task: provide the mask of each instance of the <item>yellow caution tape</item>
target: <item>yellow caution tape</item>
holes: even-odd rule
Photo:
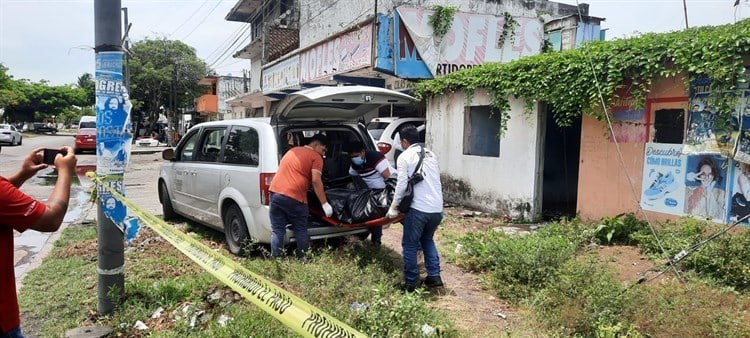
[[[180,251],[228,286],[299,334],[305,337],[366,337],[365,335],[285,290],[280,288],[261,276],[250,271],[233,260],[224,256],[174,228],[159,218],[145,211],[106,184],[92,172],[85,174],[94,181],[108,190],[119,200],[137,217]]]

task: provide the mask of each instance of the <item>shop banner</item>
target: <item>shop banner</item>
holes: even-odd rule
[[[670,144],[646,143],[643,171],[641,205],[644,210],[654,211],[674,215],[683,215],[685,208],[685,183],[686,157],[683,152],[683,144]]]
[[[732,155],[739,132],[739,120],[737,114],[733,114],[719,111],[708,103],[710,94],[707,92],[699,92],[691,95],[690,106],[690,112],[688,116],[688,128],[686,142],[686,152],[691,153],[718,153],[728,156]]]
[[[719,154],[698,154],[698,155],[687,155],[687,165],[685,177],[685,213],[699,219],[708,220],[716,222],[724,222],[727,217],[727,188],[730,161]]]
[[[95,78],[96,82],[95,94],[96,98],[97,146],[97,160],[96,175],[104,178],[105,183],[121,194],[125,195],[123,180],[124,172],[129,160],[133,136],[130,115],[132,107],[127,90],[123,84],[122,64],[123,52],[98,52],[96,56]],[[127,217],[127,211],[124,205],[105,189],[99,186],[98,193],[103,212],[123,233],[128,235],[129,242],[137,232],[138,228],[137,219]]]

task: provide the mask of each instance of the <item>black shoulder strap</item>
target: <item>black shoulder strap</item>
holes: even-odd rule
[[[418,162],[413,173],[412,172],[412,176],[420,170],[423,160],[425,154],[424,145],[420,143],[420,145],[419,143],[421,149],[420,153],[420,157]]]

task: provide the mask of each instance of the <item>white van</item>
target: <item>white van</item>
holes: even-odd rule
[[[344,86],[340,87],[317,87],[292,93],[278,104],[271,118],[254,118],[205,122],[192,127],[175,147],[163,151],[164,162],[158,179],[159,198],[162,205],[164,220],[182,216],[224,232],[229,250],[238,255],[247,242],[270,243],[272,231],[269,216],[269,188],[283,154],[293,145],[304,145],[311,136],[317,133],[324,133],[328,140],[327,149],[324,160],[323,179],[326,188],[339,186],[351,181],[348,171],[351,161],[345,150],[347,145],[353,142],[362,142],[369,150],[378,150],[365,126],[364,115],[384,105],[414,105],[415,99],[405,94],[381,88],[362,86]],[[331,219],[324,216],[317,198],[310,192],[309,200],[311,219],[309,234],[311,240],[343,236],[366,232],[368,226],[391,224],[400,221],[402,217],[391,219],[383,217],[356,224],[333,224]],[[294,242],[294,233],[288,229],[285,242]]]

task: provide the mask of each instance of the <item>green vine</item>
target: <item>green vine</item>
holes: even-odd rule
[[[429,16],[429,23],[432,27],[435,35],[441,37],[445,35],[448,31],[452,25],[453,20],[457,7],[450,6],[446,6],[434,5],[429,8],[436,12]]]
[[[524,98],[527,102],[526,110],[541,101],[554,106],[554,120],[558,126],[567,126],[584,113],[602,119],[604,115],[601,100],[610,108],[615,100],[630,96],[637,105],[643,106],[653,80],[660,78],[676,78],[683,74],[685,89],[694,80],[703,77],[712,78],[711,87],[718,89],[711,99],[715,101],[714,106],[726,106],[736,99],[738,83],[746,83],[744,62],[750,61],[750,18],[734,24],[711,27],[697,27],[678,32],[645,34],[635,38],[590,42],[577,49],[526,57],[506,63],[489,63],[418,83],[415,87],[415,95],[421,99],[458,91],[471,93],[480,88],[487,90],[492,99],[492,107],[504,113],[510,110],[509,97]],[[503,115],[501,130],[505,130],[508,119]]]
[[[498,47],[502,48],[509,36],[511,38],[511,42],[513,42],[515,35],[516,28],[520,25],[510,13],[506,11],[503,13],[504,21],[501,34],[498,40]]]

